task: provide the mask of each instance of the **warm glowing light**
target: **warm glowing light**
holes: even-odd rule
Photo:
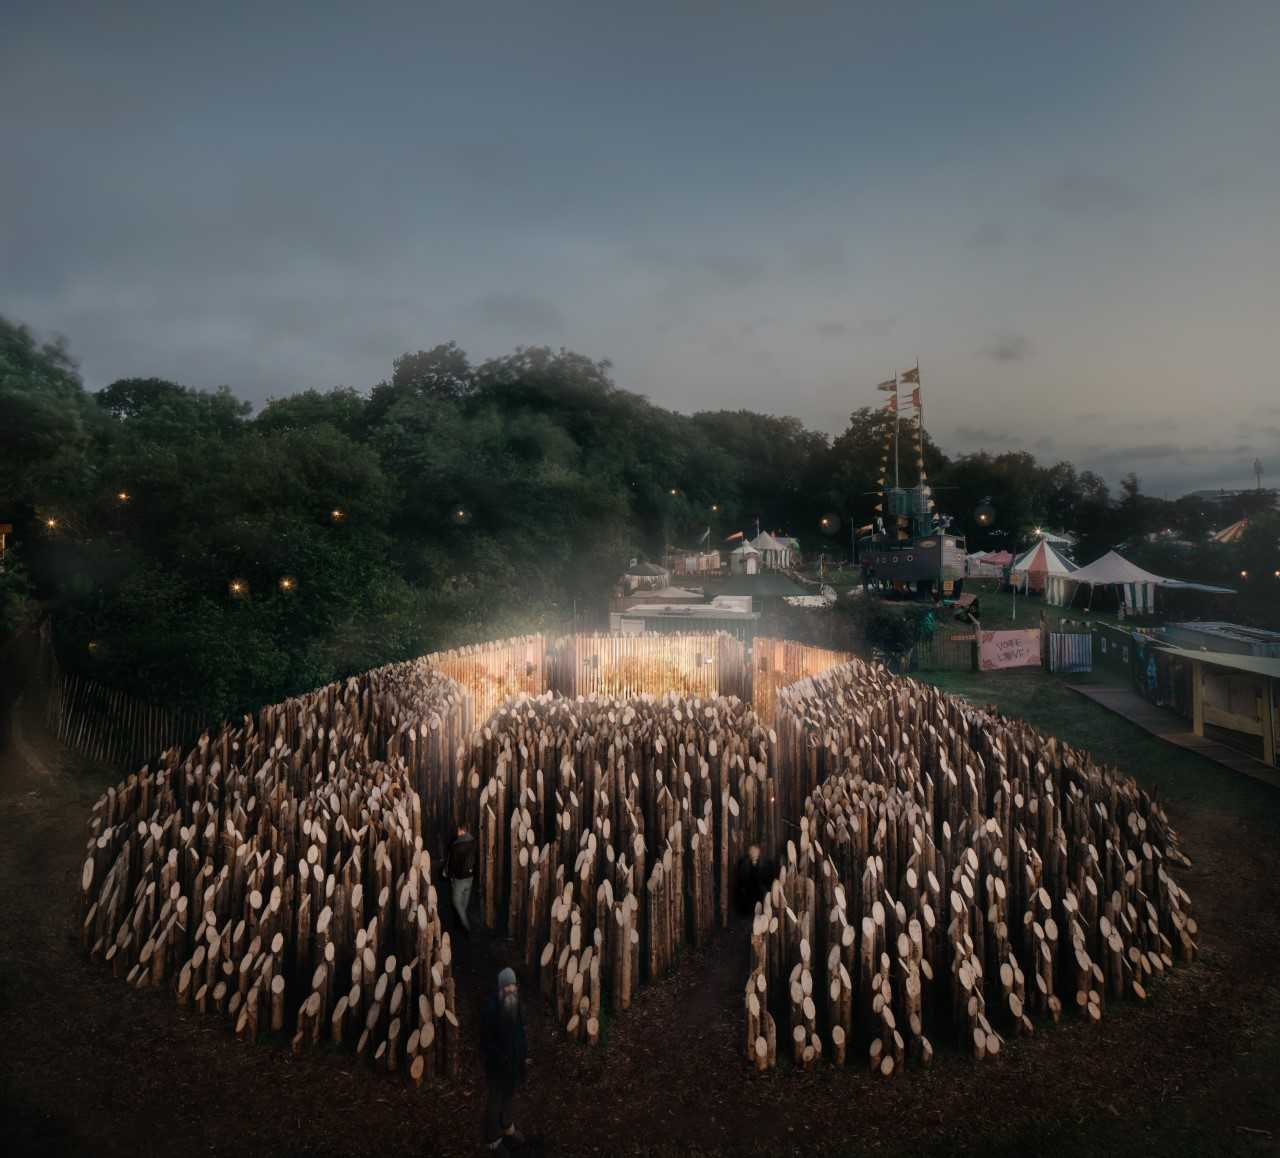
[[[1240,578],[1247,578],[1248,574],[1247,570],[1240,570]]]
[[[247,585],[243,580],[235,579],[229,582],[229,590],[232,595],[237,596],[244,595],[247,591]]]
[[[335,522],[341,522],[345,517],[345,513],[342,509],[335,508],[330,513],[331,520]]]
[[[676,488],[672,488],[670,489],[670,493],[673,497],[674,496],[678,494],[678,490]]]
[[[1042,532],[1040,527],[1036,527],[1033,532],[1037,535],[1040,535]]]
[[[718,504],[713,504],[711,507],[712,512],[718,512],[720,508],[719,508]]]
[[[45,519],[45,524],[47,528],[52,529],[56,528],[58,524],[55,518],[50,517],[50,518]]]
[[[125,502],[129,501],[130,497],[129,493],[126,491],[120,491],[115,495],[120,502]]]
[[[291,576],[284,576],[279,581],[279,587],[282,592],[290,592],[294,590],[296,586],[296,582]]]

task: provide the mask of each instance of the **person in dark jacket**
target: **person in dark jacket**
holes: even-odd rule
[[[459,824],[456,836],[450,847],[446,858],[445,875],[450,880],[452,902],[464,932],[469,935],[471,930],[468,913],[477,859],[477,847],[475,839],[469,832],[465,824]]]
[[[757,904],[762,901],[770,888],[775,874],[770,863],[763,858],[759,844],[752,844],[748,849],[747,854],[739,861],[735,883],[735,904],[740,916],[748,916],[753,913]]]
[[[516,1131],[512,1116],[512,1105],[516,1089],[524,1079],[528,1053],[524,1021],[516,976],[512,968],[505,968],[499,973],[497,991],[488,998],[482,1010],[480,1048],[485,1068],[487,1087],[485,1139],[490,1149],[496,1152],[519,1147],[525,1139]]]

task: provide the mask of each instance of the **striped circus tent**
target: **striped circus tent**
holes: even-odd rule
[[[1211,541],[1216,543],[1229,544],[1237,543],[1243,538],[1248,526],[1248,518],[1242,518],[1220,531],[1213,533],[1210,537]]]
[[[1055,550],[1046,539],[1042,539],[1013,563],[1010,569],[1010,583],[1026,591],[1044,591],[1049,575],[1070,575],[1077,568]]]

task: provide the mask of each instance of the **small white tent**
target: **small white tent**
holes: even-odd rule
[[[750,542],[743,542],[730,553],[730,570],[732,574],[742,574],[755,575],[760,569],[761,553]]]
[[[750,544],[760,553],[765,567],[771,569],[784,569],[789,566],[791,553],[790,548],[766,531],[762,531]]]

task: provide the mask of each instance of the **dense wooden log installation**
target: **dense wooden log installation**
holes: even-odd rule
[[[1153,979],[1195,953],[1196,921],[1171,869],[1184,861],[1162,809],[1132,782],[1052,737],[834,652],[759,639],[750,665],[729,636],[576,637],[551,644],[535,635],[391,665],[282,703],[174,750],[107,792],[94,807],[81,879],[83,949],[137,988],[168,988],[181,1006],[222,1016],[240,1041],[275,1036],[299,1051],[322,1041],[340,1044],[371,1065],[428,1086],[457,1072],[460,1042],[451,953],[433,873],[455,824],[466,823],[479,841],[477,890],[486,925],[510,939],[513,954],[572,1039],[598,1044],[607,1011],[627,1010],[641,985],[669,972],[686,946],[706,944],[729,921],[738,863],[751,842],[781,865],[751,924],[743,1049],[752,1066],[859,1064],[886,1078],[930,1061],[941,1043],[986,1058],[1045,1018],[1099,1021],[1112,1000],[1144,997]],[[617,689],[625,694],[556,695],[563,682]]]
[[[450,940],[441,922],[429,848],[430,808],[444,825],[450,812],[449,775],[470,711],[460,686],[420,661],[384,668],[265,709],[239,726],[204,735],[186,756],[170,749],[156,764],[107,791],[94,807],[81,883],[85,906],[81,934],[86,951],[138,988],[172,986],[179,1004],[226,1016],[242,1041],[273,1033],[287,1035],[295,1051],[325,1039],[350,1045],[360,1056],[390,1070],[403,1068],[416,1080],[453,1073],[458,1055]]]
[[[751,931],[752,965],[745,992],[747,1059],[762,1069],[775,1063],[768,1032],[775,1017],[788,1026],[797,1065],[825,1056],[839,1064],[864,1058],[881,1077],[901,1073],[905,1062],[930,1063],[936,1041],[957,1042],[978,1059],[999,1053],[1007,1037],[1033,1033],[1035,1017],[1101,1019],[1107,1000],[1145,996],[1149,979],[1194,956],[1196,927],[1188,897],[1169,873],[1170,866],[1186,863],[1161,807],[1130,780],[1053,737],[855,660],[778,692],[777,725],[784,784],[810,788],[770,893],[758,907]]]
[[[778,824],[768,736],[748,728],[699,764],[709,741],[751,713],[736,701],[693,724],[694,703],[646,733],[651,755],[644,777],[627,779],[627,758],[603,755],[610,727],[595,708],[587,714],[602,738],[601,762],[617,785],[592,795],[599,767],[585,762],[561,777],[558,753],[529,808],[527,762],[511,754],[504,730],[516,723],[512,708],[471,739],[472,728],[504,700],[574,676],[580,638],[600,679],[626,687],[745,685],[742,644],[721,633],[678,637],[575,637],[550,645],[539,635],[458,649],[388,666],[271,707],[199,739],[189,752],[172,749],[103,795],[94,808],[82,877],[84,950],[138,987],[170,987],[181,1005],[224,1015],[242,1041],[279,1033],[298,1050],[322,1040],[348,1044],[362,1058],[421,1083],[454,1072],[459,1042],[449,936],[443,929],[432,873],[457,820],[468,819],[485,849],[480,891],[488,923],[504,920],[533,965],[554,936],[560,955],[546,973],[577,1035],[596,1043],[606,996],[624,1009],[643,976],[666,969],[688,936],[704,939],[729,913],[723,891],[744,831],[776,840]],[[658,828],[654,854],[646,857],[644,836]],[[615,851],[612,832],[629,842]],[[718,794],[709,800],[712,767]]]
[[[510,935],[570,1034],[592,1042],[602,1005],[625,1010],[640,983],[668,972],[685,944],[706,942],[717,925],[727,924],[735,869],[747,844],[777,845],[781,830],[775,734],[761,726],[750,706],[736,698],[700,699],[680,696],[565,699],[548,695],[509,702],[475,735],[453,785],[457,816],[480,834],[480,869],[486,923]]]

